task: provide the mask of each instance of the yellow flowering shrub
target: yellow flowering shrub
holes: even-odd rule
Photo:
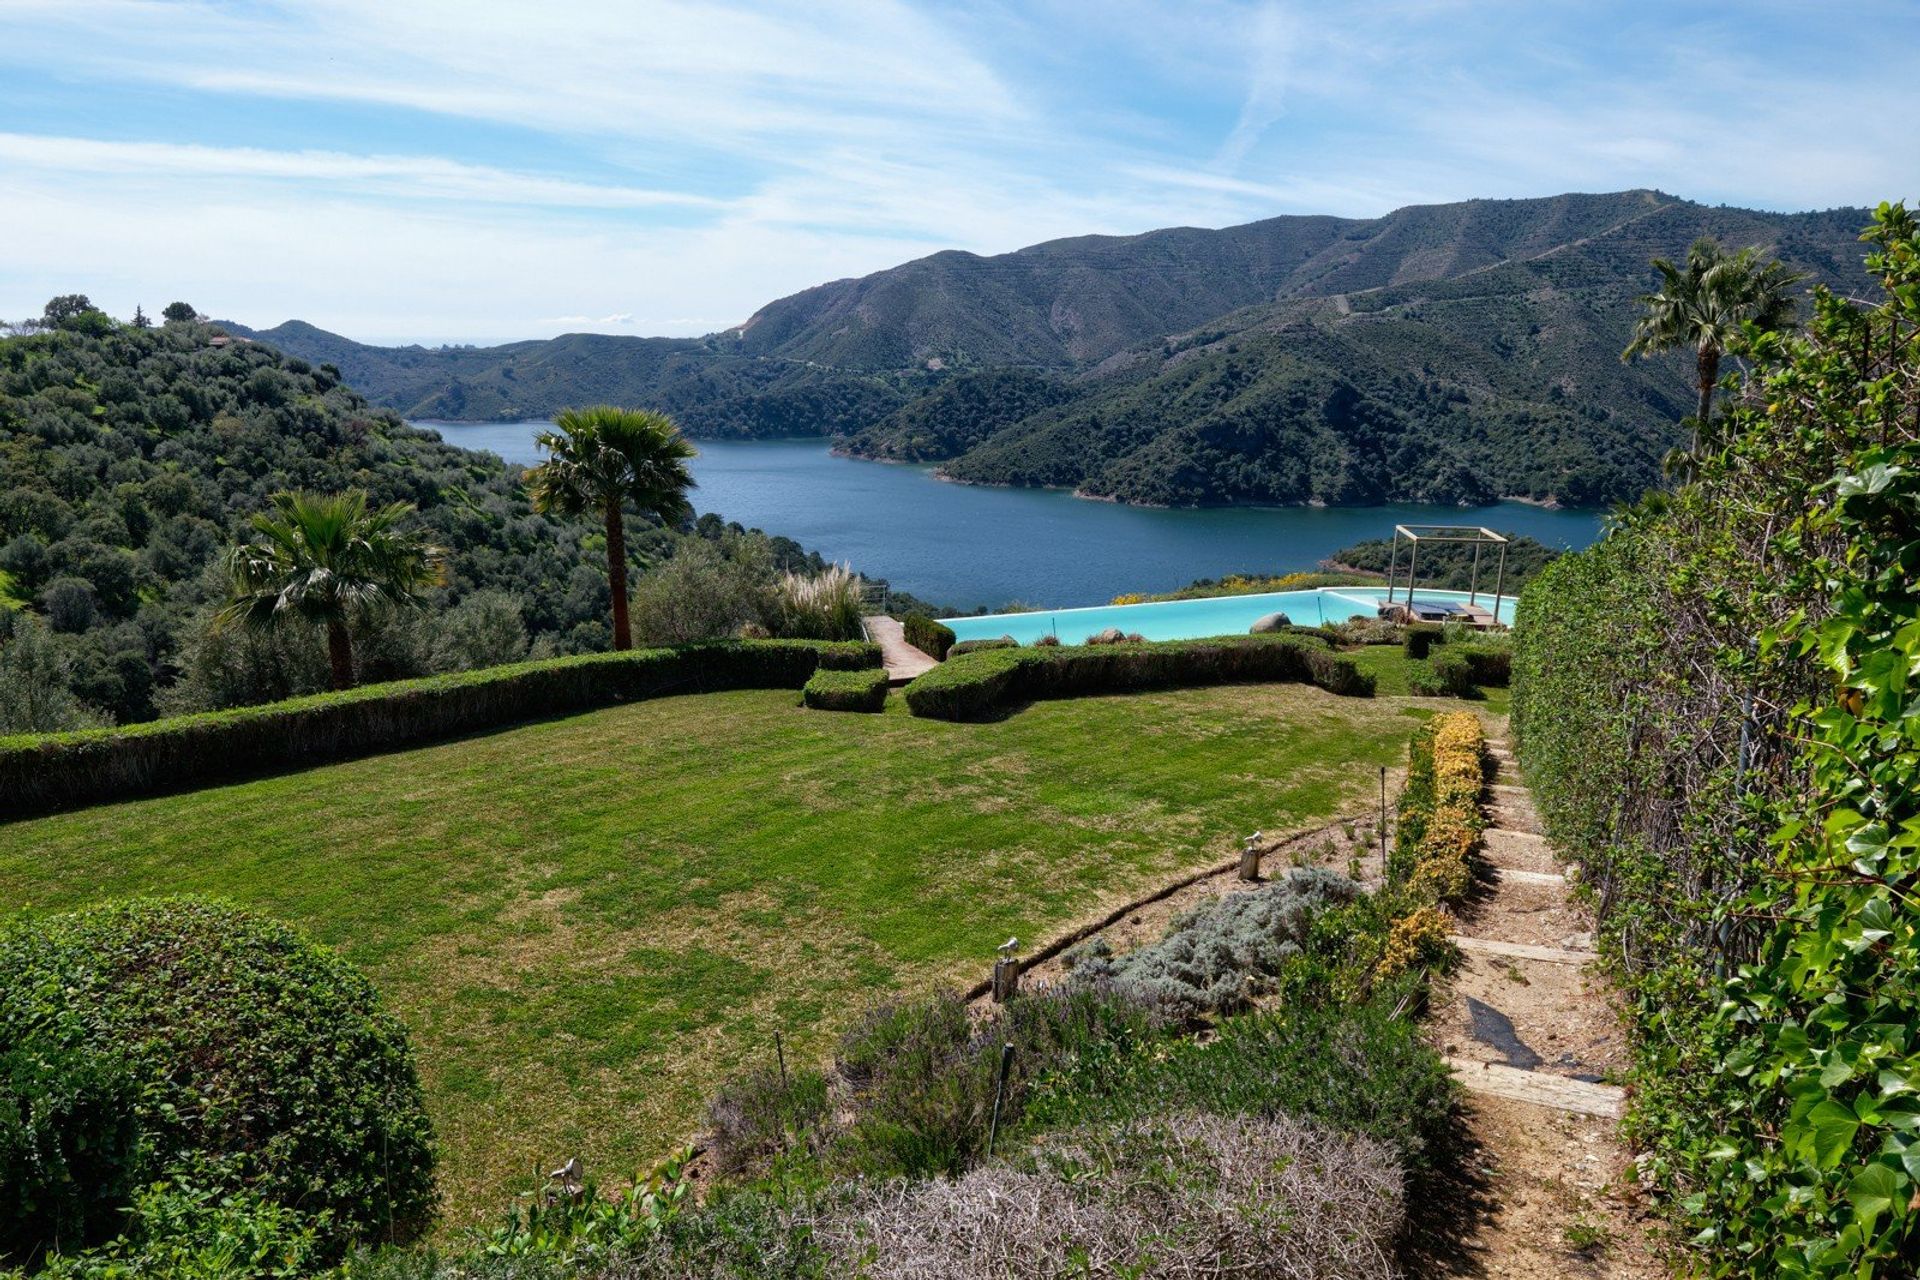
[[[1390,978],[1409,971],[1439,967],[1451,961],[1455,949],[1449,939],[1452,928],[1451,918],[1443,908],[1423,906],[1392,922],[1376,972],[1379,978]]]
[[[1453,712],[1436,718],[1427,731],[1425,747],[1431,751],[1430,799],[1421,795],[1423,813],[1418,815],[1418,839],[1412,850],[1408,883],[1416,890],[1443,903],[1463,897],[1471,885],[1471,857],[1478,846],[1484,823],[1479,804],[1483,785],[1484,736],[1478,717],[1469,712]]]

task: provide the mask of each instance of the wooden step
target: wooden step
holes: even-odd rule
[[[1624,1091],[1617,1086],[1595,1083],[1452,1056],[1444,1059],[1457,1079],[1468,1090],[1564,1111],[1607,1118],[1618,1118],[1624,1110]]]
[[[1452,935],[1449,940],[1464,952],[1506,959],[1584,966],[1599,961],[1598,953],[1588,950],[1539,946],[1477,938],[1465,935]]]
[[[1546,837],[1540,833],[1502,826],[1496,824],[1484,829],[1488,832],[1497,832],[1503,837],[1514,841],[1537,842],[1544,846],[1547,842]]]
[[[1489,785],[1488,790],[1497,794],[1524,799],[1529,797],[1528,789],[1523,785],[1494,782]]]
[[[1522,884],[1557,886],[1563,886],[1567,883],[1565,876],[1557,873],[1527,871],[1496,867],[1495,870],[1500,881]]]

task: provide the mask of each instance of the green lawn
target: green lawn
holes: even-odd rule
[[[1280,832],[1368,806],[1380,765],[1399,762],[1420,700],[1338,698],[1305,686],[1275,684],[1037,703],[996,724],[959,724],[910,718],[896,696],[882,716],[803,711],[791,692],[743,692],[658,700],[296,774],[0,826],[0,901],[50,911],[123,894],[181,891],[217,894],[297,923],[365,968],[413,1031],[440,1135],[448,1225],[492,1215],[529,1175],[579,1153],[591,1174],[614,1180],[676,1145],[697,1127],[706,1092],[745,1061],[768,1061],[775,1029],[798,1060],[827,1054],[835,1032],[881,991],[981,978],[1002,939],[1042,940],[1183,870],[1224,859],[1254,827]]]

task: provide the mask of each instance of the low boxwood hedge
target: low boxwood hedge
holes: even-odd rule
[[[803,687],[802,700],[805,706],[813,709],[834,711],[879,712],[884,708],[888,690],[888,677],[884,670],[877,669],[853,671],[822,669],[815,672]]]
[[[1433,623],[1412,623],[1406,626],[1404,636],[1404,652],[1408,658],[1417,660],[1426,658],[1433,647],[1444,643],[1445,632],[1441,625]]]
[[[1439,645],[1432,648],[1427,662],[1435,691],[1442,696],[1465,698],[1475,696],[1474,666],[1460,646]]]
[[[908,708],[917,716],[953,720],[982,719],[1010,702],[1131,690],[1242,682],[1308,682],[1342,695],[1371,696],[1374,681],[1350,660],[1311,641],[1281,636],[1251,636],[1109,645],[990,649],[955,657],[905,686]]]
[[[957,636],[951,628],[924,615],[915,613],[908,615],[902,622],[904,637],[908,643],[937,660],[944,660],[957,640]]]
[[[739,688],[801,688],[817,669],[877,669],[882,661],[877,646],[859,642],[762,640],[721,642],[536,661],[119,727],[53,735],[0,737],[0,819],[366,755],[527,720],[665,695]]]
[[[1458,652],[1467,664],[1472,682],[1476,686],[1504,688],[1510,686],[1512,667],[1512,650],[1510,644],[1483,641],[1447,646]]]
[[[984,650],[1003,649],[1011,649],[1019,646],[1011,637],[979,638],[962,641],[950,647],[947,657],[959,656]]]

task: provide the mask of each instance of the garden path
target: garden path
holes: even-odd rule
[[[1498,771],[1483,800],[1489,823],[1474,890],[1459,912],[1460,969],[1434,992],[1429,1030],[1469,1096],[1468,1129],[1486,1185],[1487,1207],[1463,1242],[1467,1272],[1492,1277],[1650,1277],[1668,1274],[1655,1263],[1636,1199],[1631,1164],[1617,1134],[1624,1091],[1607,1082],[1626,1066],[1626,1046],[1613,991],[1596,967],[1588,917],[1569,895],[1566,873],[1549,845],[1504,741],[1488,740]]]
[[[863,624],[870,640],[881,647],[883,662],[891,685],[903,684],[938,665],[935,659],[906,641],[902,624],[896,619],[882,615],[863,618]]]

